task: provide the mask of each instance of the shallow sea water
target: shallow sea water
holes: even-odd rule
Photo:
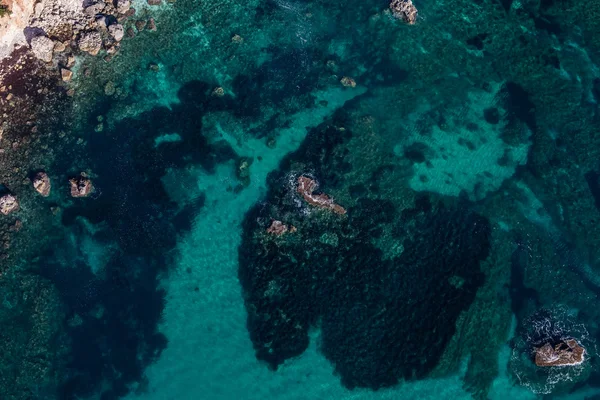
[[[55,200],[63,208],[55,242],[50,240],[43,257],[31,261],[59,291],[64,321],[55,346],[65,348],[56,364],[58,393],[20,398],[167,400],[349,399],[600,399],[600,381],[596,345],[600,335],[600,262],[596,244],[600,238],[600,111],[599,26],[591,15],[600,15],[597,2],[545,1],[416,1],[420,18],[412,26],[393,16],[386,1],[325,2],[292,0],[208,1],[179,0],[154,11],[159,33],[142,32],[124,43],[122,53],[110,63],[95,63],[74,99],[72,134],[82,137],[82,145],[52,165],[68,174],[87,170],[98,190],[90,199]],[[580,366],[540,368],[533,365],[535,346],[575,338],[588,352]],[[316,191],[344,208],[344,214],[318,208],[297,191],[301,176],[317,182]],[[295,229],[280,236],[265,233],[274,219]],[[117,88],[116,95],[103,93],[108,78]],[[355,79],[355,88],[342,85],[343,76]]]

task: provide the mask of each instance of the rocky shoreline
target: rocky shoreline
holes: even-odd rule
[[[0,397],[7,400],[38,399],[55,392],[65,376],[65,364],[69,343],[64,330],[65,312],[59,289],[39,272],[39,260],[53,241],[64,241],[63,212],[73,201],[90,202],[94,199],[75,199],[93,194],[93,187],[84,148],[85,140],[77,133],[75,118],[82,115],[74,95],[77,90],[85,91],[78,81],[78,75],[86,76],[87,69],[99,63],[109,62],[120,50],[120,42],[140,31],[156,29],[156,23],[147,11],[133,19],[136,11],[128,0],[113,3],[60,0],[6,0],[0,4],[0,67],[0,287],[6,307],[0,308],[0,322],[5,328],[0,337],[3,344],[0,359]]]

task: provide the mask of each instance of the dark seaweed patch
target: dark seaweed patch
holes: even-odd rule
[[[243,241],[239,249],[239,278],[243,288],[248,317],[247,326],[257,357],[274,370],[287,359],[300,355],[308,347],[308,330],[314,326],[321,326],[321,352],[331,361],[345,386],[376,388],[394,385],[400,378],[422,378],[435,366],[454,330],[456,318],[472,301],[483,280],[478,263],[488,255],[490,227],[486,219],[467,210],[448,208],[420,197],[416,208],[398,214],[392,203],[384,199],[359,198],[355,206],[349,209],[347,218],[320,219],[316,213],[299,218],[296,203],[291,199],[285,183],[294,166],[301,164],[319,178],[325,192],[340,181],[340,176],[330,177],[329,163],[341,152],[329,131],[331,123],[310,131],[302,148],[283,161],[280,170],[269,175],[269,192],[266,205],[257,205],[248,212],[243,224]],[[282,214],[298,228],[298,239],[276,243],[260,234],[264,227],[259,223]],[[395,229],[395,236],[403,243],[404,253],[389,260],[372,242],[374,238],[381,238],[388,225],[393,228],[398,220],[404,221],[401,229]],[[383,165],[375,175],[386,174],[390,170]]]

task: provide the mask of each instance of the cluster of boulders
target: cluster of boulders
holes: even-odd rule
[[[582,364],[585,358],[586,350],[574,339],[565,339],[554,345],[547,343],[540,347],[535,349],[535,364],[540,367],[569,366],[573,366]]]
[[[135,15],[136,10],[132,8],[130,0],[117,0],[111,1],[95,0],[83,2],[67,2],[59,0],[42,0],[36,6],[30,22],[30,27],[40,33],[30,40],[31,50],[38,59],[49,63],[56,57],[61,68],[61,76],[64,81],[69,81],[72,76],[71,68],[74,63],[71,50],[84,52],[94,56],[105,50],[107,60],[119,50],[121,41],[126,35],[130,37],[136,36],[133,28],[126,29],[123,24],[127,19]],[[156,30],[154,18],[137,20],[135,26],[138,32],[145,29],[150,30]]]
[[[317,189],[318,185],[316,181],[306,176],[302,175],[298,177],[296,190],[308,204],[320,208],[333,211],[334,213],[342,215],[346,214],[346,210],[341,206],[335,203],[334,200],[325,194],[314,194],[314,191]]]
[[[72,197],[76,198],[87,197],[94,192],[94,187],[91,181],[84,172],[81,175],[70,179],[70,192]],[[33,176],[32,181],[33,188],[41,195],[44,197],[48,197],[50,195],[51,187],[50,179],[46,172],[40,171]],[[11,193],[6,193],[0,196],[0,213],[6,215],[19,210],[19,203],[15,195]]]
[[[415,24],[418,15],[418,11],[414,4],[413,4],[411,0],[392,0],[389,6],[392,13],[395,17],[400,19],[409,24]]]

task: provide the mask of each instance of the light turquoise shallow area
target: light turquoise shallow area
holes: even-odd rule
[[[168,338],[169,344],[156,364],[149,366],[146,372],[149,382],[148,392],[141,395],[129,395],[130,399],[166,400],[171,399],[257,400],[348,399],[358,400],[417,399],[472,399],[471,395],[464,390],[461,378],[466,370],[466,359],[457,376],[403,383],[397,387],[374,392],[367,389],[348,390],[342,386],[331,365],[318,351],[319,331],[312,331],[310,348],[300,357],[289,361],[275,372],[256,360],[245,322],[246,314],[237,275],[241,225],[244,215],[252,205],[264,198],[267,174],[277,167],[280,160],[298,147],[306,134],[306,128],[315,126],[346,101],[365,92],[364,87],[351,91],[333,89],[316,94],[317,99],[328,100],[328,106],[298,113],[295,117],[293,126],[281,133],[276,149],[267,148],[263,140],[247,139],[240,145],[232,138],[241,136],[242,132],[221,132],[239,154],[247,156],[262,156],[262,160],[254,162],[251,169],[251,185],[237,195],[226,189],[236,183],[234,163],[220,165],[214,174],[208,174],[199,168],[172,172],[162,181],[175,200],[190,199],[206,193],[206,205],[199,214],[191,233],[180,242],[178,249],[181,255],[177,267],[163,282],[168,294],[163,324],[159,328]],[[490,399],[498,400],[510,398],[516,400],[536,398],[530,391],[509,381],[506,368],[511,352],[507,344],[500,352],[500,374],[489,393]],[[190,188],[190,182],[195,182],[196,187]],[[187,182],[184,189],[179,182]]]

